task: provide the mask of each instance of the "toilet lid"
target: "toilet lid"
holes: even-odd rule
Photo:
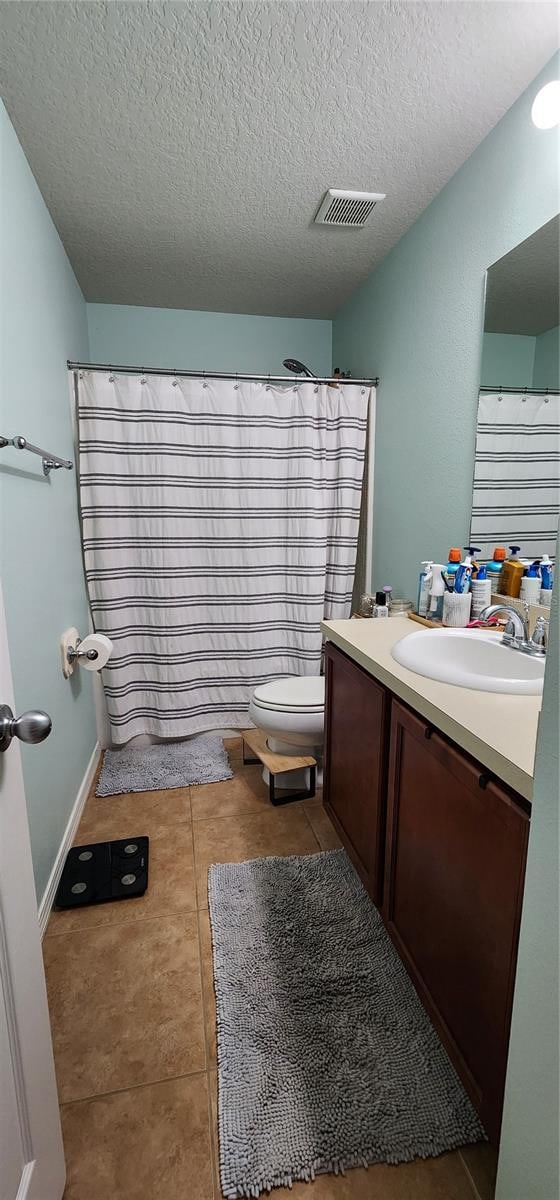
[[[260,707],[280,711],[294,711],[321,712],[324,708],[324,697],[325,693],[324,676],[295,676],[281,679],[257,687],[253,694],[253,701]]]

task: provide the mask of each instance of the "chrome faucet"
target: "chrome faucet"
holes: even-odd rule
[[[523,616],[517,609],[510,605],[497,603],[485,607],[479,614],[479,620],[484,621],[494,614],[501,613],[507,614],[508,620],[502,638],[502,644],[532,656],[542,656],[546,654],[548,635],[548,621],[541,616],[537,620],[533,634],[529,637],[528,622],[528,605],[525,606],[525,615]]]

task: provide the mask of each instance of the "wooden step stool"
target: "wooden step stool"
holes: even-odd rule
[[[243,765],[254,764],[259,762],[269,771],[269,797],[272,805],[278,806],[300,800],[313,798],[316,790],[316,771],[317,763],[315,758],[311,756],[294,756],[272,752],[268,747],[266,734],[258,729],[249,729],[241,732],[243,751]],[[291,792],[286,796],[278,797],[275,792],[275,775],[308,768],[310,773],[310,782],[309,789],[302,791]],[[257,757],[248,758],[245,751],[246,745]]]

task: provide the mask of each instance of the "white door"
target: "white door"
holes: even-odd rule
[[[0,753],[0,1200],[61,1200],[64,1189],[65,1171],[46,992],[43,968],[19,742],[15,736],[7,749]],[[2,593],[0,585],[0,703],[15,712]],[[41,755],[41,745],[36,745],[34,752]],[[38,722],[34,732],[41,732]]]

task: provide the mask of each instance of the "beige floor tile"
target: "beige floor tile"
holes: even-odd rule
[[[339,848],[342,844],[328,816],[323,807],[321,798],[305,801],[304,807],[314,833],[322,850],[327,850]]]
[[[150,889],[144,899],[53,915],[44,946],[54,1042],[68,1170],[66,1200],[206,1200],[220,1197],[217,1122],[216,1029],[210,925],[207,910],[206,876],[211,862],[236,861],[268,855],[309,854],[341,844],[321,804],[321,797],[274,810],[258,767],[242,767],[240,738],[225,740],[234,773],[234,780],[187,789],[88,800],[76,843],[146,833],[151,839]],[[475,1200],[474,1184],[481,1200],[493,1200],[496,1154],[484,1144],[452,1154],[395,1167],[384,1165],[348,1172],[346,1177],[322,1176],[312,1184],[295,1184],[292,1190],[275,1190],[273,1200],[450,1200]],[[213,1119],[209,1122],[205,1061],[208,1065]],[[197,893],[200,912],[190,913]]]
[[[262,778],[262,766],[234,766],[235,772],[233,779],[217,783],[193,786],[191,790],[191,807],[193,820],[212,819],[228,816],[241,816],[254,811],[270,810],[269,790]]]
[[[494,1200],[497,1169],[498,1151],[487,1143],[478,1143],[462,1148],[459,1152],[468,1173],[474,1184],[479,1200]]]
[[[220,1180],[219,1155],[218,1118],[218,1078],[216,1069],[210,1069],[208,1073],[208,1084],[210,1092],[211,1136],[211,1147],[213,1163],[213,1171],[215,1194],[217,1200],[222,1196]]]
[[[205,1066],[204,1034],[197,919],[195,913],[175,915],[45,938],[43,947],[60,1101],[65,1102],[202,1070]]]
[[[212,941],[208,909],[202,909],[198,912],[201,959],[204,1016],[208,1062],[209,1068],[214,1068],[217,1062],[216,1043],[216,1013],[213,968]]]
[[[454,1153],[394,1166],[379,1163],[366,1169],[349,1170],[345,1177],[329,1175],[321,1176],[310,1185],[298,1183],[291,1189],[278,1189],[275,1193],[275,1200],[320,1200],[474,1200],[472,1190],[458,1155]]]
[[[318,845],[302,806],[290,805],[284,808],[276,808],[242,817],[199,821],[193,823],[196,883],[199,907],[207,907],[207,875],[209,866],[214,863],[227,862],[239,862],[253,858],[274,855],[282,856],[311,854],[318,852]]]
[[[90,796],[86,804],[74,843],[79,844],[97,840],[106,840],[122,836],[145,835],[185,822],[190,822],[190,788],[125,794],[106,797]]]
[[[169,828],[150,833],[148,887],[144,896],[129,900],[105,903],[82,908],[54,911],[49,921],[46,936],[111,924],[123,924],[143,918],[169,914],[182,911],[192,911],[196,909],[196,896],[191,823],[182,823]],[[128,827],[116,826],[115,838],[127,837]]]
[[[476,1200],[458,1153],[452,1153],[429,1159],[419,1159],[411,1163],[394,1166],[378,1164],[365,1169],[349,1170],[345,1176],[323,1175],[311,1183],[295,1183],[291,1189],[284,1188],[274,1189],[271,1200],[364,1200]],[[209,1076],[212,1117],[212,1145],[216,1194],[221,1195],[219,1180],[218,1096],[217,1072],[211,1069]]]
[[[205,1074],[197,1074],[64,1106],[61,1111],[67,1168],[67,1185],[63,1200],[213,1200],[212,1162],[208,1107],[207,1078]]]

